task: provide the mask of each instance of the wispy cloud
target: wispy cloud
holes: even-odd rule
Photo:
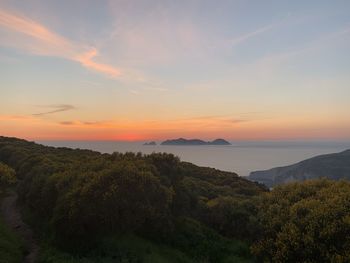
[[[298,18],[293,17],[288,14],[286,17],[275,22],[258,28],[252,31],[238,36],[230,39],[227,42],[228,45],[232,47],[233,46],[240,44],[250,39],[263,34],[287,24],[288,23],[299,23],[303,21],[304,19],[303,17],[296,19]]]
[[[90,50],[83,54],[75,57],[75,60],[79,62],[84,66],[93,70],[104,73],[105,74],[113,77],[117,77],[121,75],[121,70],[109,65],[97,63],[93,61],[93,58],[97,56],[98,54],[97,49],[93,48],[94,49]]]
[[[185,119],[181,119],[170,121],[170,124],[176,125],[187,127],[191,127],[195,129],[210,129],[235,127],[240,124],[243,123],[248,122],[253,120],[251,119],[238,117],[226,116],[200,116],[198,117],[194,117]]]
[[[222,115],[215,115],[211,116],[202,116],[189,118],[176,120],[179,121],[200,121],[204,120],[209,121],[209,120],[217,122],[237,123],[249,121],[246,119],[238,118],[234,118],[230,116]]]
[[[110,34],[109,40],[102,40],[103,46],[111,51],[111,53],[117,53],[121,61],[126,64],[138,67],[149,67],[149,65],[167,65],[175,63],[180,60],[187,60],[191,58],[199,59],[203,57],[207,57],[209,51],[207,46],[211,46],[211,42],[215,37],[208,33],[208,28],[203,28],[193,19],[192,15],[196,8],[188,1],[183,3],[183,7],[187,11],[178,13],[174,17],[174,5],[170,4],[165,1],[109,1],[109,5],[113,20],[114,28]]]
[[[44,112],[43,112],[32,114],[34,116],[40,116],[62,112],[76,109],[76,107],[72,105],[66,104],[56,104],[58,105],[54,105],[38,106],[42,108],[52,109]]]
[[[61,125],[67,125],[68,126],[77,124],[73,121],[62,121],[58,123]]]
[[[58,122],[58,124],[66,126],[86,126],[97,127],[108,126],[112,124],[110,121],[85,121],[75,120],[73,121],[64,121]]]
[[[139,91],[135,90],[129,90],[130,93],[134,95],[138,95],[141,93]]]
[[[21,115],[0,115],[0,120],[3,121],[21,121],[30,120],[34,119],[34,117]]]
[[[185,130],[197,130],[199,131],[203,129],[210,130],[212,129],[236,127],[242,123],[248,122],[253,120],[249,119],[236,118],[229,116],[200,116],[198,117],[187,118],[168,120],[145,120],[141,121],[125,120],[119,119],[121,120],[97,121],[88,121],[76,120],[62,121],[58,122],[59,125],[92,128],[101,128],[109,130],[117,130],[121,129],[136,130],[168,130],[170,129],[187,131]]]
[[[234,46],[243,42],[251,38],[262,34],[272,29],[278,25],[279,24],[272,24],[265,26],[258,29],[254,31],[244,34],[232,39],[228,40],[228,44],[231,46]]]
[[[91,86],[98,87],[102,86],[102,83],[91,81],[85,80],[80,82],[82,83],[80,84]]]
[[[122,72],[120,69],[113,66],[97,62],[95,60],[98,54],[98,52],[96,48],[77,43],[58,34],[52,31],[48,28],[38,22],[20,14],[18,14],[0,8],[0,28],[4,33],[1,40],[1,45],[13,47],[35,54],[49,56],[53,56],[65,58],[79,63],[83,66],[94,71],[102,73],[109,76],[116,77],[121,76]]]
[[[297,48],[290,49],[286,51],[277,53],[269,54],[257,60],[251,64],[246,65],[247,67],[245,70],[251,74],[252,70],[258,69],[266,74],[269,70],[271,73],[271,77],[275,77],[276,73],[272,70],[276,70],[280,69],[281,65],[296,57],[301,56],[305,56],[312,53],[319,52],[328,47],[334,49],[336,45],[344,41],[344,37],[349,36],[350,34],[350,27],[348,26],[329,33],[325,34],[316,39],[308,42]]]
[[[88,125],[102,125],[110,123],[107,121],[84,121],[80,123],[83,123],[81,124]]]

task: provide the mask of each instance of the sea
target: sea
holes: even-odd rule
[[[252,171],[263,170],[293,164],[318,155],[340,152],[350,148],[350,141],[231,141],[232,145],[224,146],[204,145],[206,146],[169,146],[161,145],[158,141],[156,146],[146,146],[144,141],[131,142],[121,141],[36,141],[38,143],[49,146],[60,147],[64,147],[94,150],[103,153],[124,152],[141,152],[145,154],[149,154],[155,152],[162,152],[171,153],[179,157],[183,161],[190,162],[200,166],[210,167],[226,171],[234,172],[241,176],[248,176]]]

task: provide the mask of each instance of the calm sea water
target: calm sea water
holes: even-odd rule
[[[144,153],[161,152],[173,153],[181,158],[181,160],[191,162],[200,166],[204,166],[216,168],[222,170],[235,172],[242,176],[248,176],[251,171],[267,169],[279,166],[289,165],[317,155],[331,153],[339,152],[350,148],[350,141],[310,141],[306,142],[298,141],[254,141],[256,142],[248,141],[232,142],[232,146],[163,146],[159,145],[155,146],[144,146],[142,142],[103,141],[37,141],[39,143],[50,146],[75,148],[95,150],[103,153],[122,152],[140,152]]]

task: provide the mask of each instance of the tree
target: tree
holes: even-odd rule
[[[261,237],[252,247],[252,252],[263,260],[269,262],[349,262],[350,258],[350,183],[343,181],[336,182],[322,179],[323,180],[308,181],[301,183],[296,183],[278,187],[261,198],[259,206],[259,217],[260,225],[262,230]]]
[[[0,186],[10,186],[16,184],[17,181],[16,176],[15,170],[5,164],[4,164],[0,162]]]

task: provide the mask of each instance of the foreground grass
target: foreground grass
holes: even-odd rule
[[[190,249],[191,253],[187,252],[185,253],[181,250],[163,244],[155,243],[149,240],[133,235],[128,235],[121,238],[112,237],[103,239],[94,249],[89,252],[82,255],[72,254],[63,251],[46,242],[43,234],[38,263],[116,263],[114,262],[126,263],[199,263],[204,261],[187,254],[198,253]],[[8,227],[2,218],[0,213],[0,263],[19,263],[23,261],[24,249],[23,243],[18,235]],[[222,261],[223,263],[246,262],[252,262],[247,255],[238,255],[247,250],[242,243],[234,241],[235,244],[231,247],[237,256],[233,255],[226,258]],[[0,189],[0,202],[5,195],[4,191]],[[24,213],[26,219],[33,222],[30,218],[30,213]],[[195,239],[188,244],[192,248],[191,242],[197,243],[196,238],[191,237]],[[34,228],[40,228],[33,223]]]
[[[165,245],[157,244],[145,239],[132,235],[117,239],[113,238],[106,239],[88,255],[81,256],[75,255],[75,256],[59,250],[49,245],[45,244],[41,246],[41,252],[39,258],[39,263],[113,263],[117,262],[126,263],[199,263],[204,261],[194,260],[182,252]],[[239,263],[252,262],[250,260],[234,256],[226,259],[223,263]]]
[[[23,244],[21,240],[5,223],[0,213],[0,263],[17,263],[22,262],[24,249],[23,248]],[[4,196],[4,192],[0,189],[0,203],[2,202],[1,201]]]
[[[38,263],[131,263],[197,263],[210,262],[233,263],[242,263],[255,262],[250,253],[248,245],[237,240],[229,240],[222,237],[222,242],[218,242],[219,235],[206,227],[197,222],[192,225],[193,220],[189,220],[191,224],[186,224],[179,228],[176,234],[177,239],[171,243],[167,240],[163,242],[159,241],[157,242],[131,234],[126,235],[122,237],[112,236],[103,238],[92,248],[87,251],[81,252],[70,252],[60,249],[51,242],[52,240],[45,230],[47,226],[39,225],[29,210],[23,209],[22,214],[26,222],[30,224],[40,237],[40,247]],[[229,247],[229,253],[223,252],[225,255],[219,261],[207,260],[201,257],[212,246]],[[209,239],[205,231],[209,231],[215,236],[212,236],[213,240]],[[196,230],[192,227],[199,227]],[[172,239],[169,235],[167,239]]]
[[[195,262],[178,250],[166,246],[160,245],[136,236],[131,235],[118,239],[114,239],[112,238],[106,239],[92,252],[87,255],[81,256],[76,255],[74,256],[65,252],[63,252],[47,244],[42,245],[38,263],[110,263],[114,262],[137,263],[190,263]]]

